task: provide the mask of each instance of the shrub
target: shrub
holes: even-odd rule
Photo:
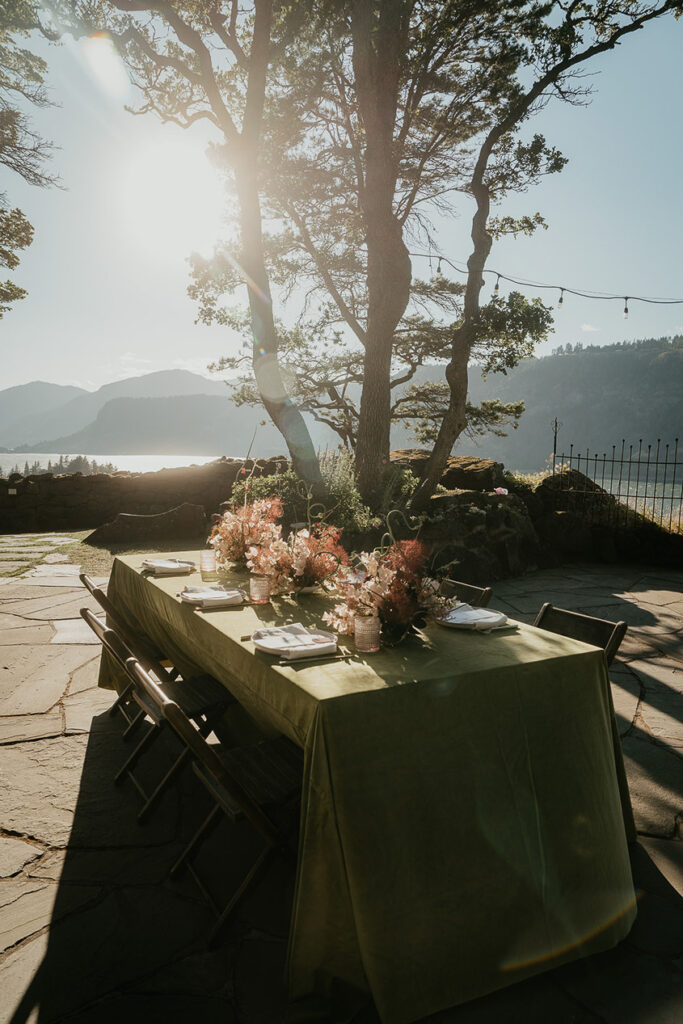
[[[283,507],[283,520],[286,525],[296,522],[304,522],[322,517],[325,521],[351,533],[360,533],[381,527],[388,512],[394,509],[404,510],[417,484],[417,479],[408,469],[391,465],[385,469],[377,508],[372,510],[364,503],[358,490],[355,475],[355,460],[352,452],[342,449],[338,451],[324,451],[320,457],[320,468],[327,495],[324,503],[313,500],[308,493],[306,486],[290,468],[265,477],[252,476],[241,479],[234,485],[232,497],[233,503],[242,504],[246,495],[249,502],[274,496],[280,497]]]

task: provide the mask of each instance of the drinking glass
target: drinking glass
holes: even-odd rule
[[[202,581],[207,582],[214,582],[218,580],[218,575],[216,559],[216,552],[212,549],[200,551],[200,570]]]
[[[380,647],[380,631],[381,625],[378,616],[355,616],[354,621],[354,635],[356,651],[364,653],[373,653],[379,651]]]
[[[270,602],[271,588],[271,578],[267,576],[252,574],[250,577],[250,598],[253,604],[266,604]]]

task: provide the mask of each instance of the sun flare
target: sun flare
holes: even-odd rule
[[[122,221],[127,237],[152,259],[177,261],[186,258],[192,250],[207,254],[219,236],[221,216],[224,201],[223,188],[201,145],[189,136],[174,136],[169,133],[169,138],[159,139],[133,152],[127,160],[121,182]]]

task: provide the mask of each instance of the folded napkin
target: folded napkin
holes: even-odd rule
[[[181,600],[202,608],[218,608],[241,605],[246,598],[245,592],[239,589],[227,589],[222,586],[186,586],[180,594]]]
[[[188,574],[195,568],[195,563],[191,561],[180,560],[175,558],[153,558],[142,561],[142,568],[156,575],[165,575]]]
[[[280,627],[259,629],[253,633],[252,640],[256,648],[271,654],[278,654],[282,659],[291,661],[334,654],[337,648],[337,639],[335,635],[327,632],[305,627],[299,622]]]
[[[443,615],[438,617],[437,621],[441,624],[449,627],[482,631],[487,631],[504,627],[508,625],[507,615],[492,609],[473,607],[464,603],[459,603]]]

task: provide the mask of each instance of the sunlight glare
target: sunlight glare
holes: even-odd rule
[[[126,68],[114,44],[106,32],[98,32],[80,41],[79,46],[88,69],[105,93],[117,99],[125,99],[130,91],[130,82]]]
[[[124,213],[123,223],[128,239],[133,241],[152,259],[176,262],[186,259],[193,250],[208,256],[218,237],[223,206],[223,187],[201,144],[188,136],[176,137],[169,135],[133,152],[126,164],[121,180],[122,189],[121,200]]]

